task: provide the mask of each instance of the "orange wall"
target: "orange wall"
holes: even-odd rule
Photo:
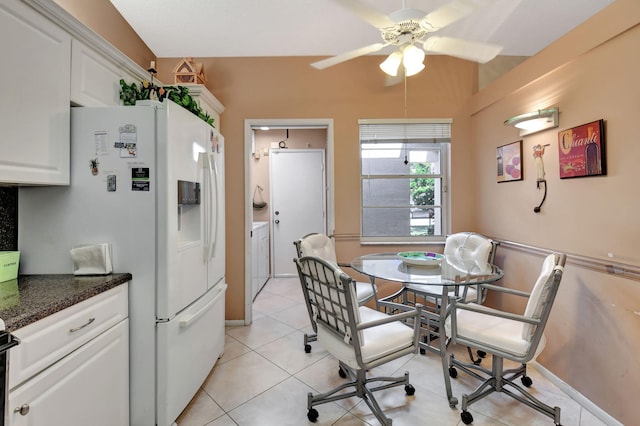
[[[151,60],[155,60],[155,55],[139,37],[115,8],[109,0],[53,0],[77,19],[115,46],[126,55],[145,69],[149,66]]]
[[[640,94],[637,71],[640,66],[640,3],[636,0],[619,0],[591,20],[531,59],[523,63],[473,97],[471,102],[472,134],[478,178],[474,183],[474,190],[478,195],[475,211],[477,231],[521,244],[634,266],[640,265],[640,223],[637,218],[640,207],[638,194],[640,146],[638,142],[638,118],[640,114]],[[640,287],[637,281],[577,266],[570,258],[546,332],[547,346],[537,359],[546,368],[625,425],[637,423],[635,406],[640,398],[640,371],[638,357],[640,350]],[[557,135],[559,131],[600,119],[605,119],[607,176],[559,179]],[[498,256],[505,273],[502,285],[529,290],[542,260],[539,255],[501,247]],[[503,121],[510,116],[556,105],[560,110],[560,127],[520,138],[515,128],[504,127]],[[523,181],[496,184],[495,177],[495,147],[523,139]],[[532,147],[537,144],[550,144],[543,156],[549,195],[539,214],[532,209],[539,204],[542,194],[536,187],[536,172]],[[515,303],[493,301],[511,310],[518,310]]]
[[[244,319],[244,214],[245,205],[244,190],[244,119],[332,118],[334,123],[335,217],[337,250],[340,257],[346,259],[362,251],[361,247],[348,237],[360,234],[359,214],[353,214],[354,200],[359,199],[359,132],[357,120],[363,118],[396,118],[451,117],[455,120],[453,156],[454,168],[463,171],[454,176],[452,185],[455,189],[453,226],[466,230],[473,226],[473,191],[466,191],[473,179],[473,166],[468,126],[469,118],[464,109],[477,87],[477,64],[449,57],[427,57],[427,70],[407,80],[407,101],[405,110],[404,85],[385,87],[384,75],[378,67],[382,57],[372,56],[360,58],[320,72],[308,65],[319,58],[310,57],[246,58],[194,58],[196,62],[203,63],[210,91],[226,106],[221,118],[221,129],[226,141],[227,220],[227,277],[229,285],[227,301],[227,319]],[[158,77],[163,81],[172,81],[171,72],[180,58],[159,58],[158,63]],[[380,251],[381,247],[367,246],[367,250]]]
[[[244,119],[264,119],[329,118],[334,119],[334,135],[335,227],[338,255],[345,259],[355,256],[362,250],[356,237],[360,234],[359,216],[352,213],[353,201],[359,193],[359,153],[357,120],[363,118],[454,118],[452,157],[453,167],[459,171],[454,175],[450,186],[453,190],[453,230],[473,229],[474,222],[472,210],[475,195],[469,189],[474,178],[473,148],[470,144],[469,116],[466,110],[470,97],[478,88],[478,64],[449,57],[431,56],[426,59],[427,70],[407,80],[406,101],[404,84],[386,88],[384,75],[377,65],[384,59],[378,55],[359,58],[322,71],[309,67],[318,57],[193,58],[204,65],[208,88],[225,107],[219,126],[226,139],[226,193],[227,275],[228,285],[226,315],[229,320],[245,319],[244,304],[244,216],[245,206],[244,183]],[[147,67],[150,60],[156,60],[159,80],[169,84],[173,82],[172,70],[181,58],[156,58],[122,18],[108,0],[94,0],[90,6],[80,0],[56,0],[60,5],[143,67]],[[367,246],[368,251],[379,251],[381,247]]]
[[[227,276],[229,283],[226,319],[244,319],[244,212],[246,208],[244,190],[244,120],[264,118],[333,118],[334,125],[336,236],[339,259],[386,248],[359,245],[359,214],[353,214],[354,200],[358,200],[358,118],[453,117],[452,163],[453,231],[473,230],[528,246],[606,260],[611,252],[617,261],[640,267],[640,226],[636,217],[640,207],[637,187],[639,150],[636,127],[640,111],[638,83],[640,32],[640,1],[618,0],[591,20],[477,93],[478,65],[447,57],[427,56],[427,70],[408,79],[406,110],[403,86],[385,87],[383,74],[377,69],[381,57],[367,56],[319,72],[308,65],[319,58],[198,58],[204,64],[210,90],[225,106],[220,129],[226,138],[227,222]],[[626,425],[635,423],[635,404],[640,398],[640,374],[637,357],[640,352],[640,288],[637,282],[577,266],[569,261],[547,332],[547,346],[538,361],[578,392]],[[557,168],[557,131],[602,118],[606,120],[607,177],[559,180]],[[520,139],[516,131],[501,124],[510,116],[548,106],[560,107],[560,128],[523,138],[524,180],[499,184],[495,183],[495,148]],[[504,285],[530,289],[542,260],[538,253],[503,246],[498,251],[497,262],[505,269]],[[544,158],[550,192],[540,214],[532,213],[542,194],[536,189],[532,147],[535,143],[551,143]],[[172,83],[171,71],[179,58],[158,59],[159,80]],[[130,47],[112,34],[120,29],[93,27],[125,53]],[[149,57],[132,56],[142,67],[148,64]],[[58,0],[62,4],[80,4],[80,0]],[[125,37],[137,44],[137,35]],[[512,310],[520,306],[504,304]]]

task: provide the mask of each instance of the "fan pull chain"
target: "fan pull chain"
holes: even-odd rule
[[[404,117],[406,120],[407,116],[408,109],[407,102],[407,80],[406,71],[404,74]]]

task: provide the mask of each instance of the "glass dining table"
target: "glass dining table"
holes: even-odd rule
[[[394,252],[363,255],[352,260],[350,266],[356,271],[369,277],[373,285],[377,279],[403,284],[401,288],[392,294],[378,299],[377,308],[389,313],[411,309],[417,303],[423,304],[422,313],[420,352],[425,353],[429,351],[440,356],[442,364],[446,391],[449,404],[452,408],[458,403],[457,398],[453,397],[448,368],[447,339],[444,333],[450,298],[455,298],[462,301],[483,301],[483,294],[475,288],[477,284],[495,282],[503,277],[503,271],[495,265],[489,263],[454,255],[450,256],[437,255],[437,261],[426,259],[424,263],[417,259],[407,259]]]

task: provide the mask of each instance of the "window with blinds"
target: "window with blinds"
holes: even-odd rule
[[[361,241],[366,242],[385,242],[394,243],[441,241],[448,232],[449,197],[447,191],[451,120],[360,120],[360,151],[361,205]]]

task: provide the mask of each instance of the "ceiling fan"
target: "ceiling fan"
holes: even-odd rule
[[[357,15],[365,21],[380,30],[382,41],[310,64],[320,70],[358,57],[379,51],[388,46],[397,46],[397,49],[379,66],[386,74],[396,77],[400,70],[404,76],[414,75],[424,69],[425,51],[456,57],[481,63],[485,63],[496,57],[502,49],[500,45],[476,42],[445,36],[429,36],[429,34],[437,31],[471,14],[479,8],[478,0],[454,0],[433,11],[426,13],[420,10],[406,8],[406,0],[403,0],[403,8],[387,16],[360,0],[334,0]]]

